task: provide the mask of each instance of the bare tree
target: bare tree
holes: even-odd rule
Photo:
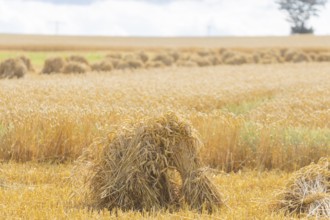
[[[296,34],[313,33],[314,31],[312,27],[308,28],[309,27],[306,27],[308,20],[313,16],[318,16],[319,10],[320,7],[325,5],[327,2],[327,0],[277,0],[276,3],[280,5],[280,10],[283,10],[287,12],[288,16],[287,21],[292,24],[291,28],[291,32],[292,34]]]

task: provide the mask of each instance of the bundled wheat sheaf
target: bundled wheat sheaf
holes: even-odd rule
[[[68,57],[67,56],[66,61],[71,62],[76,62],[84,64],[89,65],[89,63],[85,57],[78,55],[72,55]]]
[[[62,73],[85,73],[91,70],[88,62],[87,59],[82,56],[77,55],[73,55],[71,56],[70,56],[65,59],[61,57],[57,57],[51,58],[46,59],[42,71],[43,74]]]
[[[23,77],[30,71],[34,71],[30,59],[24,56],[20,56],[22,57],[8,59],[0,63],[0,79],[3,78],[7,78],[11,79],[12,78],[19,78]]]
[[[66,62],[63,58],[59,57],[55,57],[53,58],[49,58],[45,60],[44,66],[42,70],[42,73],[45,74],[60,73],[63,69],[64,65],[65,67]]]
[[[30,59],[28,57],[24,56],[21,56],[17,59],[20,59],[25,65],[28,71],[32,72],[35,71]]]
[[[88,190],[87,197],[94,208],[112,210],[118,208],[124,210],[143,210],[147,211],[165,209],[174,209],[186,204],[192,209],[196,209],[200,211],[205,210],[211,212],[218,208],[222,203],[220,195],[216,187],[206,175],[206,169],[202,167],[198,155],[198,151],[201,144],[195,132],[189,124],[179,120],[175,114],[170,113],[161,117],[146,120],[137,125],[118,133],[103,148],[102,153],[99,157],[91,156],[89,152],[84,154],[81,159],[93,164],[90,168],[85,184]],[[176,171],[179,173],[182,181],[176,181],[172,174]]]
[[[281,210],[288,214],[307,215],[307,217],[325,217],[330,218],[330,158],[321,158],[317,164],[312,163],[311,165],[302,168],[295,173],[292,178],[288,183],[286,189],[278,194],[279,202],[276,207]]]
[[[91,65],[91,69],[94,71],[101,72],[107,72],[113,70],[114,66],[113,66],[112,62],[108,61],[100,61],[102,62],[95,63]]]
[[[317,62],[330,62],[330,57],[329,53],[320,51],[315,52],[311,51],[296,50],[284,48],[285,49],[261,49],[249,51],[232,50],[223,48],[214,50],[208,49],[192,49],[188,51],[181,50],[175,51],[162,50],[154,51],[149,51],[113,52],[105,56],[104,59],[98,62],[90,64],[85,57],[78,55],[72,55],[64,59],[59,57],[55,58],[46,59],[42,72],[47,74],[54,73],[84,73],[92,70],[98,72],[109,72],[113,70],[132,70],[144,68],[158,68],[178,66],[187,67],[201,67],[221,65],[263,64],[282,63]],[[23,59],[21,60],[25,62],[27,60]]]
[[[71,61],[70,61],[66,63],[63,68],[62,72],[65,73],[77,73],[81,74],[82,73],[87,73],[85,72],[90,71],[90,67],[87,65],[81,62]]]

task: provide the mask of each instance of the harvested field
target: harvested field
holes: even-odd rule
[[[131,219],[296,219],[311,216],[323,216],[328,213],[328,166],[323,158],[318,164],[320,158],[330,156],[330,71],[329,49],[325,40],[321,44],[318,37],[289,38],[282,44],[286,47],[277,47],[280,41],[276,38],[258,38],[254,44],[244,46],[243,42],[251,42],[254,38],[238,38],[231,41],[207,41],[206,47],[201,40],[196,39],[196,47],[191,46],[193,41],[159,40],[157,48],[152,48],[152,43],[137,41],[135,47],[119,47],[129,39],[124,39],[113,48],[106,44],[104,51],[97,51],[100,45],[86,45],[92,38],[70,46],[71,36],[60,45],[50,44],[44,47],[46,41],[39,45],[26,38],[26,47],[16,44],[23,50],[35,46],[36,51],[0,51],[0,62],[10,59],[19,61],[27,71],[23,78],[3,77],[0,82],[0,216],[7,219],[105,219],[110,218]],[[65,48],[70,51],[46,51],[51,48],[57,50]],[[169,46],[180,42],[182,46],[175,48]],[[322,208],[316,212],[314,208],[320,204]],[[81,71],[85,74],[64,74]],[[306,192],[308,196],[297,193],[301,191]],[[297,41],[289,47],[293,39]],[[238,43],[236,48],[229,46]],[[302,182],[306,188],[300,188]]]
[[[330,62],[330,57],[328,52],[321,51],[317,51],[286,49],[263,49],[247,51],[223,49],[214,49],[210,50],[200,49],[188,50],[190,51],[180,50],[174,51],[162,50],[143,52],[135,51],[129,52],[113,53],[106,55],[103,61],[92,64],[92,69],[99,72],[108,72],[117,69],[129,69],[134,70],[140,68],[163,68],[165,67],[200,66],[198,67],[225,65],[261,64],[299,63],[316,62]],[[84,56],[72,55],[66,58],[67,61],[82,62],[84,65],[89,66],[87,59]],[[44,70],[48,64],[46,62],[44,68]],[[62,71],[66,73],[68,71]]]
[[[57,165],[29,163],[25,164],[10,163],[2,165],[0,175],[0,204],[1,202],[0,210],[3,218],[25,218],[32,219],[41,216],[40,218],[77,219],[107,219],[111,218],[122,219],[208,219],[249,219],[257,217],[263,219],[287,219],[283,213],[272,213],[265,203],[269,201],[269,197],[274,191],[274,189],[284,187],[286,180],[291,176],[282,172],[276,172],[262,173],[254,172],[230,174],[220,173],[213,175],[212,179],[220,188],[226,201],[226,205],[217,213],[210,215],[206,213],[202,214],[184,208],[176,212],[163,211],[155,212],[147,212],[119,211],[111,213],[106,210],[96,211],[92,212],[85,206],[81,204],[84,200],[80,197],[73,197],[71,196],[75,189],[68,182],[73,166],[69,164],[65,165]]]
[[[111,53],[99,52],[97,59],[91,59],[90,55],[84,56],[84,53],[73,54],[69,54],[65,57],[61,56],[57,56],[53,57],[49,54],[43,52],[44,61],[39,60],[37,65],[41,70],[41,72],[46,74],[55,73],[84,73],[91,70],[98,72],[109,72],[113,70],[120,69],[132,70],[144,68],[186,67],[202,67],[224,65],[269,64],[324,62],[330,62],[330,50],[281,48],[253,49],[239,48],[241,49],[229,49],[221,48],[211,49],[192,48],[188,49],[183,49],[171,50],[167,49],[147,50],[142,52],[138,50],[110,52]],[[24,62],[30,72],[34,72],[30,59],[26,56],[17,57]],[[44,62],[42,69],[41,62]],[[8,57],[12,57],[9,52]]]

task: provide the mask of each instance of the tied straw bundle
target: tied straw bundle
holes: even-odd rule
[[[222,203],[220,195],[216,187],[206,175],[206,169],[202,167],[198,153],[201,144],[195,130],[187,123],[181,120],[173,113],[169,113],[161,117],[145,120],[129,129],[118,132],[107,144],[103,144],[100,156],[91,156],[90,152],[83,155],[80,161],[86,160],[90,164],[88,173],[84,185],[87,186],[87,197],[94,208],[112,210],[114,209],[147,211],[164,209],[163,208],[172,210],[187,204],[191,209],[195,209],[201,212],[204,208],[210,213],[216,210]],[[181,178],[181,185],[173,177],[174,171],[179,173]]]

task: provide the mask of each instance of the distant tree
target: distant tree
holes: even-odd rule
[[[291,28],[291,33],[294,34],[298,34],[313,33],[314,31],[312,27],[308,28],[309,27],[306,27],[308,20],[313,16],[318,16],[319,10],[320,7],[325,5],[327,2],[327,0],[277,0],[276,3],[280,6],[279,9],[282,10],[286,11],[288,15],[287,21],[292,25]]]

